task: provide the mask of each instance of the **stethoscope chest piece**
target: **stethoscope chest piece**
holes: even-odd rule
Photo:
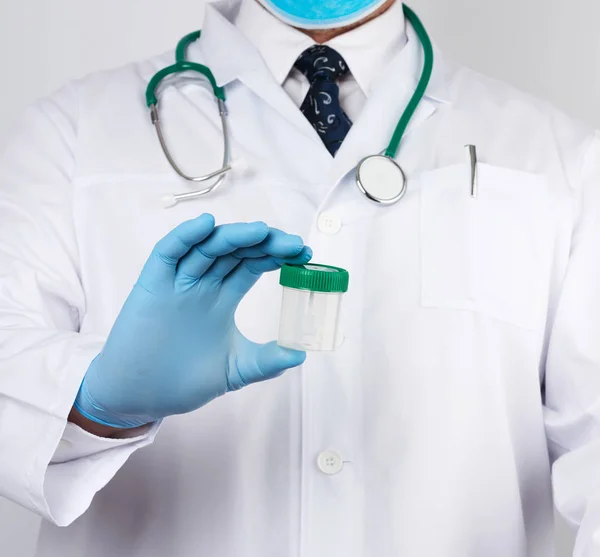
[[[357,185],[361,192],[374,202],[385,205],[390,205],[395,203],[401,199],[406,192],[407,186],[406,176],[401,168],[395,160],[390,157],[383,155],[373,155],[365,158],[360,162],[357,168],[356,180]]]

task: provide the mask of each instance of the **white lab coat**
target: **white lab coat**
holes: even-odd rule
[[[176,177],[161,152],[144,103],[144,89],[151,75],[171,61],[173,53],[75,82],[28,110],[0,166],[0,493],[48,519],[42,529],[37,557],[296,557],[348,556],[547,557],[553,554],[551,461],[557,506],[574,525],[582,522],[576,557],[598,556],[600,545],[600,137],[542,103],[443,59],[438,51],[432,82],[404,140],[398,158],[410,181],[405,199],[386,209],[368,202],[355,187],[353,169],[360,158],[384,149],[422,69],[421,49],[414,35],[379,81],[336,158],[332,159],[303,115],[270,75],[254,49],[227,20],[232,5],[208,9],[202,40],[190,49],[191,59],[208,64],[227,91],[233,157],[246,160],[248,171],[233,173],[218,194],[166,210],[160,206],[163,193],[186,191],[189,185]],[[258,220],[302,236],[315,252],[315,260],[348,268],[352,280],[342,315],[343,343],[335,353],[311,353],[305,365],[276,380],[227,395],[192,414],[168,419],[137,440],[95,441],[65,421],[87,366],[100,348],[154,243],[179,223],[203,212],[212,212],[219,223]],[[164,92],[161,108],[170,143],[181,164],[191,172],[210,172],[220,163],[221,137],[215,102],[206,89],[190,85]],[[240,329],[255,341],[269,341],[277,336],[280,289],[275,274],[263,278],[245,299],[236,316]],[[478,198],[472,199],[465,144],[476,144],[480,161]],[[318,456],[334,449],[344,461],[340,472],[329,476],[318,467]]]

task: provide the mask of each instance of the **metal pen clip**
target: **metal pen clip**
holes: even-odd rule
[[[471,185],[470,194],[472,198],[477,198],[478,188],[478,180],[477,171],[478,167],[477,150],[475,145],[466,145],[465,147],[467,150],[470,164],[471,176],[470,187]]]

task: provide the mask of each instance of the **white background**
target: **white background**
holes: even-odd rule
[[[600,127],[600,3],[596,0],[411,0],[410,5],[418,11],[439,46],[457,60],[491,76],[507,81],[537,96],[551,101],[569,114]],[[0,6],[0,144],[5,141],[16,116],[24,105],[58,87],[67,80],[99,69],[111,67],[167,50],[184,34],[201,26],[204,0],[103,0],[99,2],[75,0],[29,0],[21,2],[2,0]],[[0,499],[0,553],[6,557],[32,557],[38,519]],[[558,557],[571,555],[572,536],[560,522],[558,534]]]

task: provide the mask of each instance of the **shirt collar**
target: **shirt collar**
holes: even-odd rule
[[[327,44],[340,53],[345,60],[353,76],[364,93],[368,96],[377,77],[384,71],[386,67],[402,50],[406,44],[405,22],[401,1],[396,1],[385,13],[358,27],[331,40]]]
[[[237,28],[255,47],[259,52],[267,66],[277,82],[282,85],[289,74],[296,60],[304,50],[315,44],[309,36],[281,21],[265,9],[255,0],[242,0],[235,24]]]
[[[204,27],[201,40],[189,48],[189,59],[199,58],[211,68],[219,85],[223,86],[245,74],[266,69],[280,85],[284,82],[298,56],[315,42],[307,35],[283,23],[263,8],[254,0],[223,0],[207,4]],[[397,1],[388,11],[370,22],[332,40],[328,44],[340,52],[345,58],[354,77],[361,88],[367,95],[380,79],[389,64],[401,70],[396,77],[414,89],[421,75],[423,62],[422,47],[414,29],[404,21],[401,2]],[[435,57],[434,69],[425,97],[441,102],[449,102],[443,59],[439,50],[434,45]],[[373,52],[381,63],[375,64],[365,52]]]
[[[364,93],[368,95],[375,80],[385,67],[402,49],[406,42],[404,16],[401,2],[397,1],[384,14],[357,28],[333,39],[326,44],[336,50],[345,60],[354,78]],[[315,44],[309,36],[282,22],[265,9],[255,0],[242,0],[239,12],[235,21],[236,26],[258,50],[267,66],[278,83],[283,84],[293,67],[295,61],[304,50]]]

